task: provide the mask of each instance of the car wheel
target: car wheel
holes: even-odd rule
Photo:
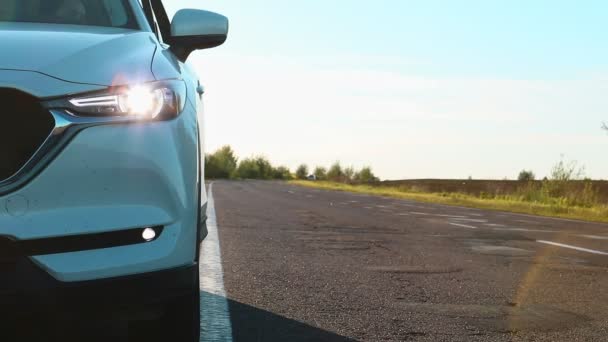
[[[191,293],[180,297],[175,298],[172,302],[166,304],[160,315],[151,320],[145,319],[130,322],[129,327],[129,341],[141,341],[154,342],[158,341],[193,342],[199,342],[200,338],[200,307],[199,272],[197,267]]]
[[[199,342],[200,338],[200,293],[198,288],[192,294],[179,299],[169,307],[164,316],[162,324],[164,325],[167,333],[167,340],[173,341],[194,342]]]

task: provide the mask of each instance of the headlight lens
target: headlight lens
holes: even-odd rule
[[[186,87],[184,82],[180,80],[168,81],[148,83],[124,87],[114,87],[105,92],[73,97],[52,101],[47,106],[51,108],[65,108],[75,115],[83,116],[130,117],[137,119],[168,119],[176,117],[183,109],[186,97]]]

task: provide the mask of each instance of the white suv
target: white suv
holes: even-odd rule
[[[50,309],[53,313],[112,310],[138,321],[164,320],[175,341],[199,341],[199,287],[198,258],[200,241],[206,236],[204,176],[202,160],[201,111],[202,88],[196,75],[185,62],[192,51],[221,45],[227,38],[228,20],[219,14],[193,9],[179,11],[170,23],[161,0],[0,0],[0,133],[0,309],[2,316],[23,317]]]

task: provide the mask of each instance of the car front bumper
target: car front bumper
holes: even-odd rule
[[[27,255],[30,261],[60,283],[77,282],[149,273],[191,265],[196,260],[197,232],[201,202],[205,203],[204,192],[199,192],[198,134],[196,112],[190,105],[178,118],[169,121],[95,125],[79,130],[45,168],[19,189],[0,196],[0,237],[8,237],[16,241],[30,241],[68,237],[78,237],[97,234],[115,233],[148,227],[163,227],[162,233],[154,241],[129,244],[117,244],[86,249],[76,248],[44,254]]]

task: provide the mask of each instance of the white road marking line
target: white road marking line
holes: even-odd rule
[[[608,240],[608,236],[589,235],[578,235],[578,236],[587,238],[591,239],[602,240]]]
[[[484,225],[492,227],[503,227],[506,225],[502,224],[488,223],[485,223]]]
[[[232,331],[230,315],[223,280],[223,273],[217,223],[212,190],[213,184],[210,184],[208,192],[207,223],[208,235],[201,245],[200,266],[201,312],[201,341],[217,341],[232,342]]]
[[[402,203],[401,205],[409,207],[411,207],[419,209],[428,209],[427,207],[415,205],[409,204],[404,204]]]
[[[573,219],[560,218],[556,217],[540,216],[527,214],[515,213],[510,214],[513,216],[529,217],[530,218],[542,220],[548,220],[561,221],[579,223],[589,223],[594,224],[601,225],[605,226],[607,224],[603,223],[591,222]],[[541,223],[537,221],[536,222],[532,221],[531,221],[529,222],[532,223]]]
[[[607,255],[608,257],[608,253],[606,252],[599,251],[580,247],[564,244],[550,241],[542,240],[537,240],[538,243],[546,244],[561,247],[575,250],[599,255]]]
[[[449,219],[457,219],[455,220],[462,219],[462,220],[466,219],[466,216],[459,215],[441,214],[437,214],[425,212],[415,212],[413,211],[408,213],[416,215],[422,215],[440,217],[445,217]],[[476,222],[479,220],[472,220]]]
[[[399,213],[396,215],[401,216],[410,216],[410,214],[406,213]]]
[[[488,222],[487,220],[483,219],[478,219],[460,218],[451,218],[451,220],[461,221],[472,222],[480,223],[484,223]]]
[[[553,233],[555,233],[558,231],[552,230],[546,230],[536,229],[516,228],[493,228],[493,230],[504,231],[514,231],[533,232]]]
[[[451,225],[465,228],[472,229],[476,229],[478,228],[473,226],[461,224],[455,223],[448,223]]]

